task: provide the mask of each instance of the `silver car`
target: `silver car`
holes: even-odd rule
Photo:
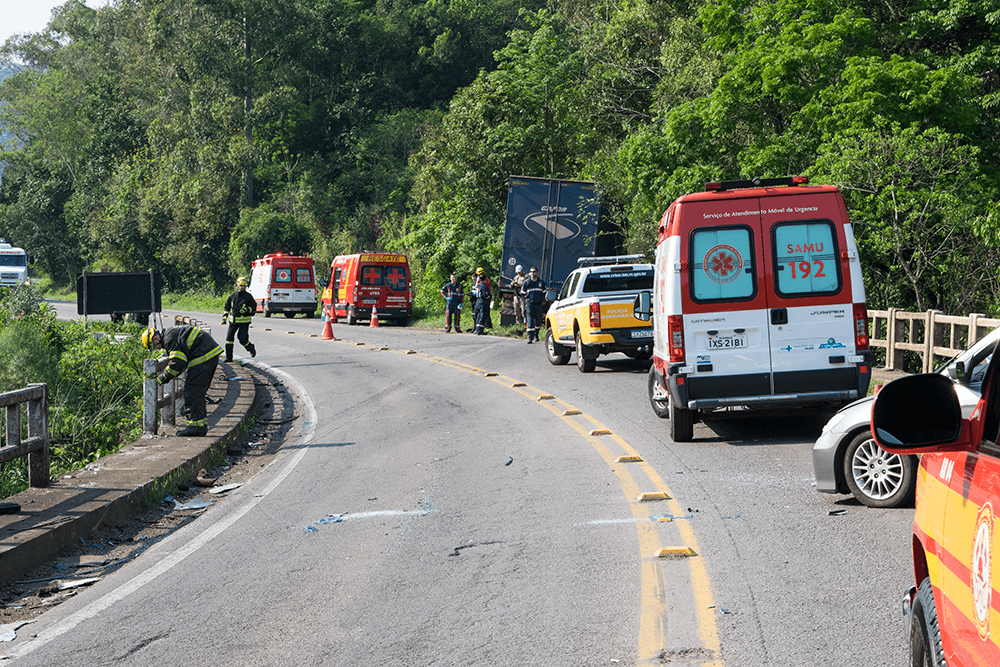
[[[824,493],[852,494],[862,503],[870,507],[895,507],[912,504],[919,458],[912,455],[889,454],[879,447],[871,436],[870,425],[873,395],[858,400],[840,410],[828,421],[813,448],[813,464],[817,490]],[[940,367],[937,372],[952,378],[965,418],[969,417],[979,400],[982,377],[986,370],[994,345],[1000,337],[1000,329],[997,329]]]

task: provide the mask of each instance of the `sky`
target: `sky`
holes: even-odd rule
[[[66,0],[0,0],[0,45],[14,34],[40,32],[45,28],[51,16],[51,12],[54,7],[64,4]],[[86,0],[86,4],[94,9],[108,4],[108,0]]]

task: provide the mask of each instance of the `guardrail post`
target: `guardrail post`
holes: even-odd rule
[[[899,322],[897,317],[898,309],[894,308],[888,308],[886,367],[888,370],[901,370],[904,365],[903,350],[897,350],[896,343],[901,342],[903,338],[903,328],[899,326]]]
[[[935,310],[928,310],[925,315],[924,322],[925,323],[924,336],[925,337],[922,364],[922,372],[927,373],[933,368],[934,352],[935,343],[940,332],[936,320],[936,314],[940,312]]]
[[[27,401],[28,433],[28,438],[41,438],[41,446],[28,454],[29,476],[29,486],[34,487],[48,487],[50,477],[50,449],[47,413],[47,385],[43,383],[28,385],[41,390],[40,397]]]
[[[157,418],[158,386],[155,379],[157,363],[155,359],[145,359],[143,363],[144,378],[143,387],[143,433],[148,434],[157,434]]]

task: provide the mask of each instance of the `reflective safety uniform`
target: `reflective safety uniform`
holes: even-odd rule
[[[233,349],[236,339],[254,358],[256,354],[255,346],[249,342],[249,326],[258,304],[251,295],[244,290],[238,290],[229,296],[225,304],[224,317],[224,324],[228,318],[229,325],[225,345],[226,361],[232,362],[233,358]]]
[[[184,391],[184,402],[188,425],[195,427],[207,427],[207,414],[205,398],[218,364],[218,359],[223,351],[213,338],[199,328],[190,326],[181,326],[168,329],[162,333],[161,345],[168,354],[168,365],[158,378],[158,383],[162,385],[179,376],[186,368],[187,374]]]
[[[545,287],[545,283],[540,279],[533,279],[529,277],[522,283],[521,292],[525,299],[525,309],[527,337],[529,342],[538,340],[538,334],[542,317],[542,309],[544,301]]]
[[[463,288],[460,282],[453,283],[449,281],[445,283],[441,290],[441,294],[445,299],[447,304],[446,309],[446,331],[450,331],[452,318],[454,315],[454,324],[456,332],[461,333],[460,324],[461,310],[461,306],[464,296]]]

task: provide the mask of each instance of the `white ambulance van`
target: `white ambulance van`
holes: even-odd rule
[[[678,442],[693,438],[693,424],[704,416],[748,416],[750,410],[782,414],[807,407],[831,411],[867,394],[871,371],[866,302],[856,245],[843,197],[835,186],[810,186],[806,177],[708,183],[704,192],[682,196],[671,204],[660,221],[656,254],[654,290],[637,296],[634,314],[640,319],[652,318],[654,327],[654,362],[648,377],[649,398],[656,415],[670,420],[671,437]]]
[[[23,249],[12,246],[0,237],[0,286],[12,287],[24,282],[28,282],[27,275],[28,270],[26,253]]]

